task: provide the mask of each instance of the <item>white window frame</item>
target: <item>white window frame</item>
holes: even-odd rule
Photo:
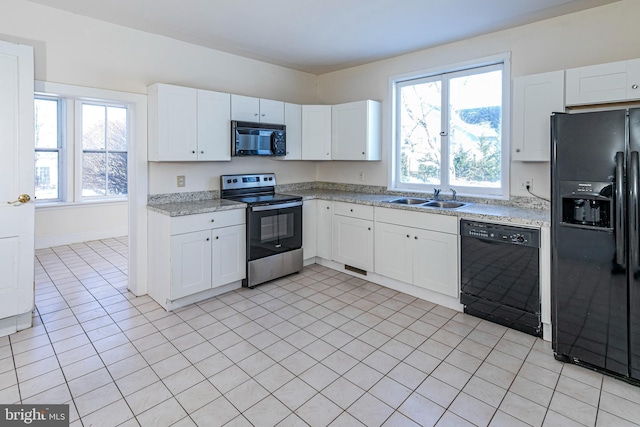
[[[508,199],[510,192],[509,186],[510,180],[510,83],[511,77],[510,64],[510,52],[463,62],[455,64],[395,75],[389,78],[389,92],[391,124],[390,129],[390,149],[389,158],[391,159],[388,172],[388,189],[395,191],[408,191],[433,194],[434,187],[442,189],[442,194],[450,193],[448,181],[438,185],[401,183],[399,179],[400,146],[398,142],[400,138],[400,128],[397,124],[401,106],[398,101],[398,88],[402,85],[411,81],[416,82],[421,79],[435,78],[445,74],[455,77],[473,73],[476,68],[502,64],[502,122],[501,145],[501,179],[499,188],[461,187],[455,187],[459,195],[475,197],[502,199]],[[442,167],[448,168],[448,144],[444,144],[442,153],[441,151]],[[448,113],[447,108],[443,108],[443,115]],[[447,158],[447,165],[443,163]]]
[[[82,121],[83,113],[83,105],[94,105],[110,107],[122,107],[127,108],[127,141],[129,142],[132,137],[131,124],[134,119],[131,111],[131,107],[128,103],[109,100],[92,100],[81,98],[74,100],[75,116],[76,120],[75,127],[75,157],[77,160],[74,165],[75,186],[74,197],[75,201],[86,202],[115,201],[127,201],[129,190],[126,196],[120,195],[86,196],[82,196],[83,186],[83,156],[84,152],[83,141],[83,125]],[[129,161],[129,157],[128,153],[130,144],[128,142],[127,151],[127,161]],[[129,176],[126,177],[128,182]]]
[[[68,174],[67,170],[68,166],[67,152],[66,99],[62,97],[53,96],[41,94],[35,94],[34,99],[57,101],[58,133],[57,137],[58,141],[58,149],[57,147],[58,157],[58,198],[52,199],[44,199],[40,200],[36,199],[36,203],[58,203],[63,202],[66,198],[66,187],[68,178]],[[56,150],[50,149],[43,149],[35,148],[35,152],[51,152]]]
[[[121,195],[98,197],[82,197],[82,103],[89,103],[113,106],[127,107],[127,120],[128,124],[127,133],[128,142],[127,153],[127,163],[132,162],[131,147],[137,132],[136,113],[139,108],[139,103],[132,94],[107,90],[36,81],[35,86],[35,97],[62,99],[62,116],[60,120],[63,131],[63,151],[61,163],[65,166],[60,172],[63,177],[61,181],[60,196],[58,200],[48,199],[36,202],[39,207],[99,203],[118,203],[127,202],[132,190],[131,179],[131,166],[128,167],[128,190],[126,196]],[[146,124],[146,115],[144,119]]]

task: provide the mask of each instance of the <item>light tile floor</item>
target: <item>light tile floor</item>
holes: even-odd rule
[[[227,426],[431,426],[571,426],[578,425],[625,426],[640,425],[640,389],[583,368],[554,361],[548,342],[433,304],[318,265],[310,266],[300,273],[253,289],[241,289],[168,314],[147,296],[137,298],[126,291],[126,238],[38,250],[36,262],[36,310],[33,328],[0,339],[0,403],[70,403],[72,426],[126,425]]]

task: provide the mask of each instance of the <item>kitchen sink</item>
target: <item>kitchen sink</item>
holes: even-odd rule
[[[409,205],[420,205],[425,203],[429,201],[427,199],[419,198],[399,198],[397,199],[389,200],[388,203],[400,204]]]
[[[448,200],[442,201],[444,200],[435,200],[424,204],[423,206],[428,207],[434,207],[448,209],[454,209],[462,207],[468,204],[464,202],[463,202]]]

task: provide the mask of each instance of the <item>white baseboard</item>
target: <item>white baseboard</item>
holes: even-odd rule
[[[85,232],[55,236],[41,237],[35,239],[35,249],[41,249],[50,247],[80,243],[88,241],[119,237],[128,235],[128,226],[107,229],[95,230]]]

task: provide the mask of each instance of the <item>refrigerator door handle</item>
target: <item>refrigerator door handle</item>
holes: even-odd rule
[[[638,195],[639,193],[639,153],[636,151],[632,151],[630,158],[629,187],[629,197],[630,237],[630,264],[631,268],[635,269],[640,267],[640,254],[639,245],[640,247],[639,220]]]
[[[615,159],[616,166],[615,177],[616,202],[615,221],[616,260],[616,263],[620,265],[625,265],[625,246],[624,248],[625,238],[624,211],[625,194],[624,191],[624,183],[623,179],[624,175],[624,152],[617,152]]]

